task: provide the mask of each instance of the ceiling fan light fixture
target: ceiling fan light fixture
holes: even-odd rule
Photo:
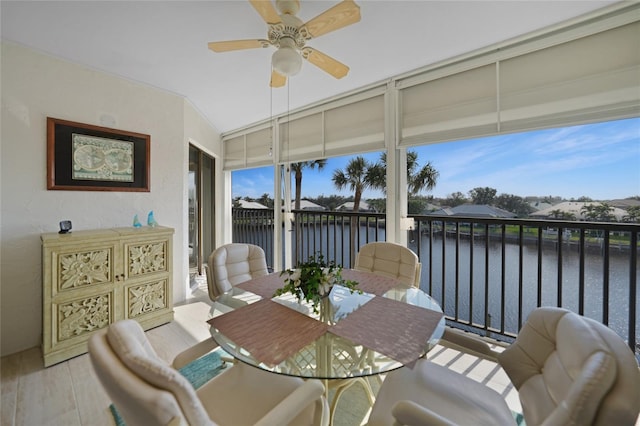
[[[337,30],[360,21],[360,7],[352,0],[344,0],[304,23],[297,15],[300,8],[300,0],[249,0],[250,4],[262,18],[268,27],[266,39],[247,39],[212,42],[208,43],[208,48],[215,52],[224,52],[273,46],[278,50],[272,55],[272,63],[270,87],[283,87],[287,82],[287,78],[300,73],[303,58],[323,71],[338,79],[347,75],[350,69],[346,65],[327,55],[306,45],[309,40]]]
[[[280,74],[288,77],[295,75],[299,72],[302,66],[302,57],[296,48],[292,46],[293,42],[287,43],[288,40],[283,38],[281,41],[281,46],[272,54],[272,67]]]

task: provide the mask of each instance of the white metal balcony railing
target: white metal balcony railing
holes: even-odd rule
[[[422,263],[421,288],[433,296],[441,305],[449,325],[508,342],[515,338],[529,312],[539,306],[559,306],[600,321],[616,331],[629,345],[640,361],[638,282],[638,239],[640,224],[517,219],[504,219],[413,215],[416,225],[414,230],[408,231],[408,246],[417,253]],[[318,252],[348,269],[353,263],[356,250],[365,243],[386,240],[385,214],[294,210],[293,242],[294,263]],[[246,242],[261,246],[266,252],[268,265],[273,266],[274,217],[273,210],[257,209],[233,209],[233,228],[234,242]]]

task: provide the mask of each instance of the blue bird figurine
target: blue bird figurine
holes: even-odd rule
[[[138,216],[139,215],[135,214],[133,220],[133,227],[138,228],[140,228],[142,226],[138,218]]]
[[[157,226],[158,224],[154,217],[154,215],[153,211],[150,211],[148,215],[147,222],[148,226],[153,227]]]

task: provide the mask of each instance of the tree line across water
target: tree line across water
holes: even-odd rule
[[[444,198],[420,195],[422,191],[432,190],[436,185],[440,173],[427,161],[423,166],[419,165],[417,152],[408,150],[407,158],[408,214],[424,214],[442,207],[454,207],[464,204],[490,205],[505,210],[523,218],[535,211],[529,202],[538,201],[554,205],[563,200],[559,197],[527,198],[512,194],[498,194],[496,189],[488,187],[477,187],[469,191],[467,195],[457,191]],[[304,198],[329,210],[335,210],[345,202],[353,202],[353,212],[361,211],[362,194],[368,189],[378,189],[386,195],[386,174],[387,162],[386,153],[381,153],[379,160],[375,162],[369,161],[362,156],[354,156],[344,168],[334,170],[331,180],[337,190],[349,189],[354,196],[328,195]],[[294,209],[299,210],[301,205],[303,173],[305,169],[315,169],[322,170],[326,165],[326,159],[294,163],[290,164],[290,171],[295,183],[295,194]],[[606,202],[585,204],[581,212],[586,220],[601,221],[615,221],[613,214],[613,207]],[[386,198],[366,199],[370,210],[382,213],[386,212]],[[623,219],[628,222],[640,222],[640,205],[626,208],[628,215]],[[275,201],[266,193],[258,198],[243,197],[248,201],[255,201],[272,209]],[[564,220],[576,220],[575,214],[553,209],[551,217]],[[570,201],[587,202],[594,201],[586,196]],[[239,207],[239,196],[234,201],[234,206]],[[640,195],[630,198],[640,200]]]
[[[455,197],[437,198],[430,196],[415,195],[408,199],[408,214],[423,214],[431,212],[438,206],[444,206],[453,207],[464,204],[488,204],[514,213],[521,218],[527,217],[534,210],[529,203],[535,201],[552,204],[564,201],[590,202],[594,200],[582,196],[576,200],[564,200],[558,197],[529,197],[525,198],[510,194],[500,194],[487,203],[479,198],[474,198],[471,194],[467,197],[458,192]],[[605,202],[595,204],[585,205],[582,212],[587,220],[594,221],[616,221],[611,212],[613,208]],[[317,197],[304,197],[308,200],[325,208],[330,211],[335,211],[343,204],[354,201],[352,196],[332,195],[321,195]],[[234,206],[239,207],[239,200],[254,201],[273,209],[274,201],[270,195],[265,193],[260,198],[242,197],[236,197]],[[366,200],[371,211],[382,213],[386,212],[386,198],[381,198]],[[628,215],[624,218],[624,222],[640,222],[640,206],[633,206],[626,209]],[[562,220],[577,220],[575,214],[557,209],[551,212],[551,218]],[[494,188],[476,188],[469,192],[475,194],[479,192],[496,191]],[[640,201],[640,197],[629,197],[635,199]]]

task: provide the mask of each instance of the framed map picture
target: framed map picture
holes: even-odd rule
[[[47,189],[54,190],[111,191],[127,191],[150,192],[150,136],[143,134],[84,124],[47,117]]]

